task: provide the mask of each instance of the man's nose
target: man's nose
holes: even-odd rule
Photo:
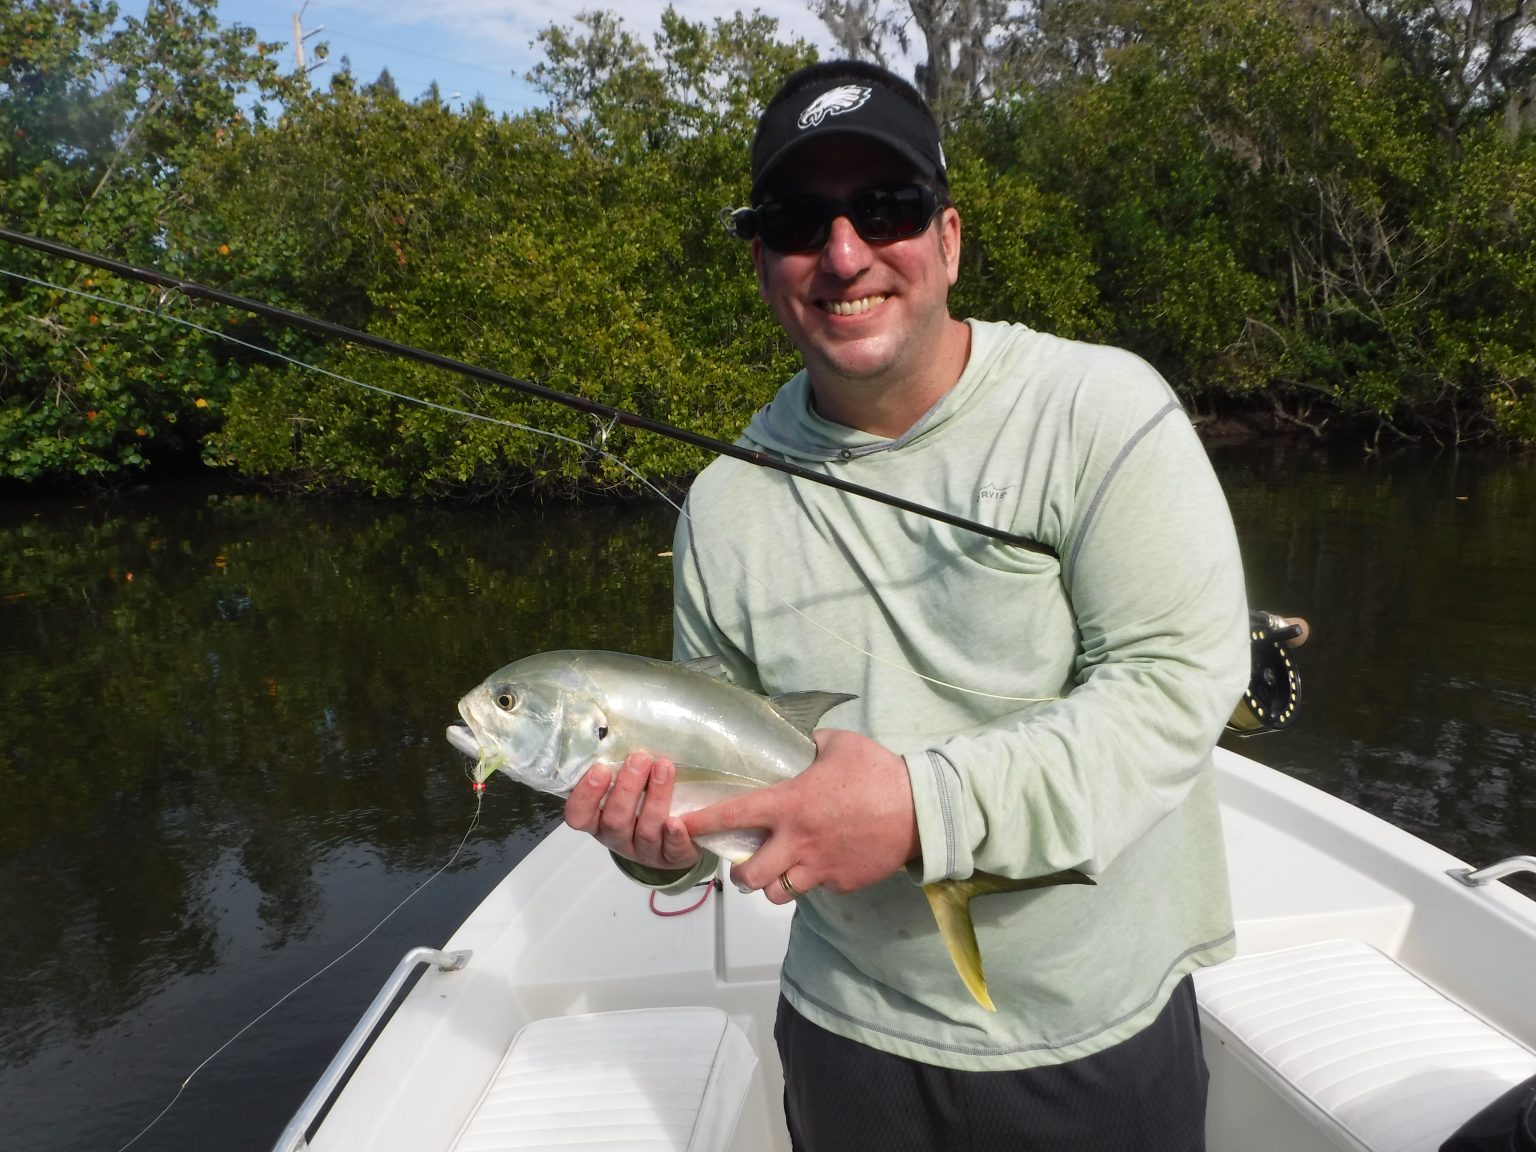
[[[847,215],[838,215],[831,221],[827,239],[822,249],[822,267],[827,271],[844,278],[850,278],[868,265],[871,255],[870,246],[858,233]]]

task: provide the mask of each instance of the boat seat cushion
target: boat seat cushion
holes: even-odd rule
[[[1434,1152],[1461,1124],[1502,1093],[1536,1071],[1536,1054],[1441,994],[1379,951],[1358,941],[1325,942],[1236,959],[1199,971],[1195,978],[1202,1017],[1211,1035],[1323,1126],[1341,1147],[1372,1152]]]
[[[722,1152],[728,1145],[752,1078],[757,1058],[745,1036],[723,1011],[705,1006],[611,1012],[539,1019],[521,1028],[453,1147],[454,1152],[507,1152],[530,1149],[580,1148],[589,1152],[632,1150],[651,1152]]]

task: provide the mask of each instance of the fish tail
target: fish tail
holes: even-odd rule
[[[922,886],[953,964],[962,981],[978,1003],[989,1012],[997,1011],[987,988],[983,966],[970,909],[971,892],[948,880]]]
[[[1091,878],[1074,869],[1045,876],[1017,880],[986,873],[977,873],[963,880],[944,880],[922,886],[957,974],[980,1006],[991,1012],[997,1011],[988,989],[970,906],[973,897],[993,893],[1023,891],[1065,884],[1095,884]]]

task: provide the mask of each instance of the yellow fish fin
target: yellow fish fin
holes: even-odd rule
[[[974,896],[1003,892],[1016,892],[1064,884],[1094,884],[1093,880],[1077,870],[1069,870],[1045,876],[1022,879],[1014,879],[979,872],[963,880],[945,880],[925,885],[923,889],[953,964],[962,981],[978,1003],[989,1011],[997,1011],[987,988],[982,960],[970,910],[970,902]]]
[[[997,1011],[988,991],[970,909],[971,893],[964,891],[953,881],[942,881],[922,886],[947,949],[959,976],[978,1003],[989,1011]]]

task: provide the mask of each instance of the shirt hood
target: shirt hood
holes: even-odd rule
[[[936,434],[950,420],[965,410],[976,397],[978,383],[986,377],[986,366],[996,354],[999,340],[995,325],[967,319],[972,332],[970,356],[958,381],[916,423],[898,438],[891,439],[833,422],[819,415],[813,407],[808,375],[803,369],[782,386],[773,399],[755,414],[741,438],[742,445],[774,453],[787,459],[806,461],[846,460],[878,452],[896,450]]]

